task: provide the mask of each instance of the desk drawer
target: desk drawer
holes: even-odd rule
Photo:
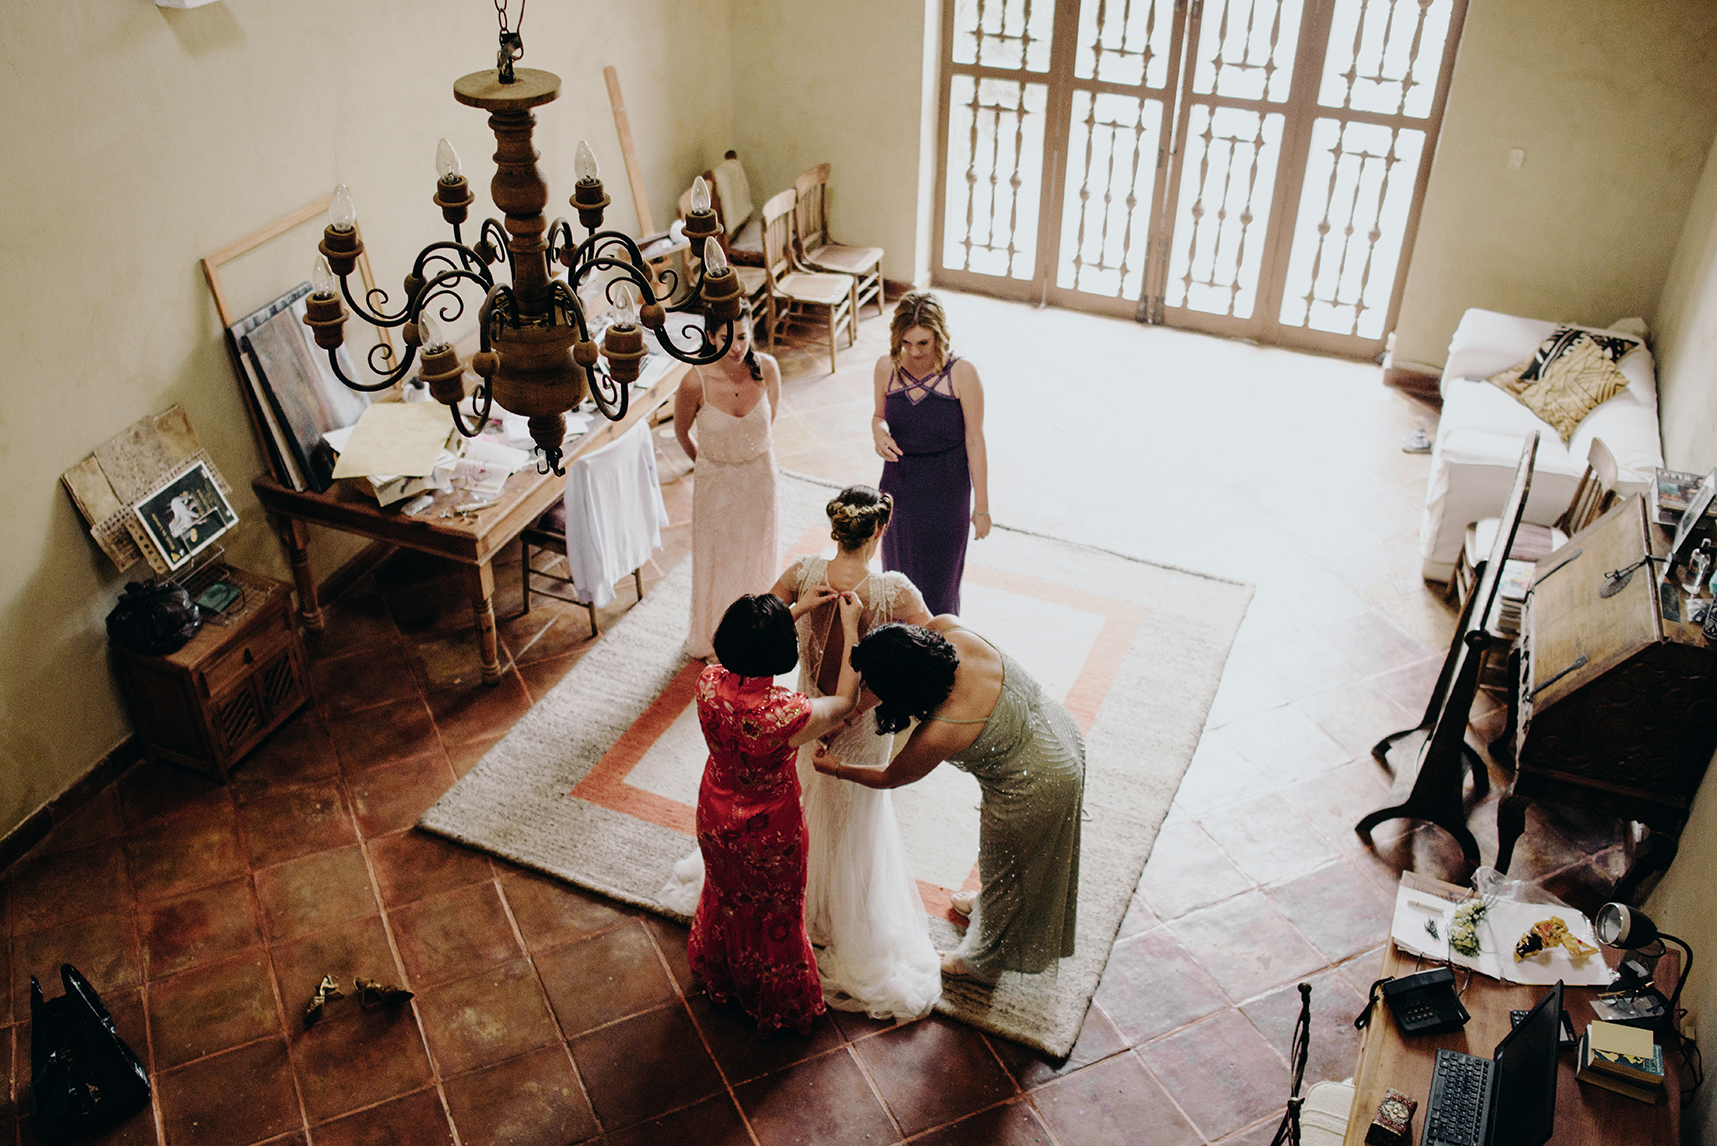
[[[213,662],[202,673],[205,696],[218,696],[255,671],[256,667],[290,644],[292,636],[286,616],[282,613],[273,618],[268,624]]]

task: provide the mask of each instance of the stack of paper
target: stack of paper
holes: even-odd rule
[[[324,434],[324,438],[339,455],[332,476],[337,479],[350,479],[385,506],[432,488],[446,488],[458,459],[448,447],[453,428],[449,411],[438,403],[377,402],[369,406],[353,427]]]
[[[463,457],[459,459],[453,477],[453,487],[471,493],[473,502],[487,502],[498,499],[509,477],[530,464],[530,453],[480,436],[466,441]]]

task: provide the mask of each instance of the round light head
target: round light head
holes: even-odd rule
[[[691,190],[691,207],[693,211],[708,211],[711,207],[711,198],[707,182],[699,175],[694,180]]]
[[[710,275],[721,274],[729,269],[729,263],[718,240],[714,237],[710,237],[705,240],[703,250],[703,257],[706,273]]]
[[[1621,949],[1634,950],[1648,946],[1658,939],[1659,933],[1651,918],[1622,904],[1611,902],[1600,908],[1594,920],[1594,930],[1599,941],[1609,946]]]
[[[439,326],[427,308],[420,315],[417,321],[420,343],[425,352],[447,346],[447,341],[440,330]]]
[[[636,327],[639,323],[638,305],[636,295],[631,286],[625,283],[621,283],[616,286],[614,296],[615,307],[612,325],[626,327]]]

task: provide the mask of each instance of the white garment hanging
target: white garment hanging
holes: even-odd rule
[[[579,459],[569,468],[565,493],[567,559],[577,600],[602,608],[616,599],[615,583],[649,561],[653,552],[661,546],[660,530],[670,522],[661,494],[654,448],[647,420],[642,420],[615,441]]]

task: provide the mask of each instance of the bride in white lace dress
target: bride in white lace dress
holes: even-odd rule
[[[816,949],[826,1002],[837,1009],[865,1012],[878,1019],[913,1019],[928,1013],[941,994],[940,962],[929,937],[926,916],[897,825],[890,792],[840,782],[811,768],[809,745],[800,755],[798,770],[810,842],[805,906],[807,930]],[[808,555],[784,571],[773,592],[790,604],[819,586],[857,593],[862,606],[858,635],[891,621],[924,624],[931,619],[921,595],[903,574],[871,569],[893,502],[870,486],[851,486],[828,503],[831,531],[840,551],[831,559]],[[799,616],[800,690],[812,698],[832,694],[842,660],[849,656],[834,609],[820,606]],[[831,751],[845,762],[880,768],[890,760],[893,737],[877,734],[873,712],[867,707],[829,739]],[[702,873],[696,853],[680,863],[660,898],[667,906],[696,902]]]

